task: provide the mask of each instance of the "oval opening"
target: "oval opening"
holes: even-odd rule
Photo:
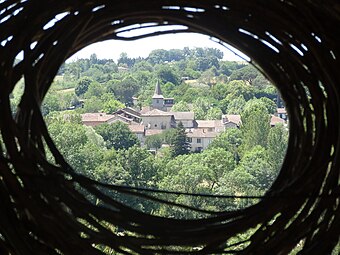
[[[208,37],[200,34],[181,33],[147,38],[129,42],[107,41],[89,46],[71,57],[60,69],[41,107],[51,135],[61,152],[72,167],[77,171],[103,183],[122,186],[128,190],[135,190],[170,202],[172,204],[152,203],[144,198],[136,198],[129,195],[118,196],[125,204],[151,214],[177,218],[197,218],[223,211],[241,209],[258,202],[276,178],[285,156],[288,140],[288,118],[280,95],[270,82],[255,68],[247,62],[249,58],[224,43],[218,44],[216,39],[208,41]],[[184,42],[181,47],[172,42]],[[183,147],[173,152],[178,144]],[[113,197],[118,195],[114,192],[109,192]],[[185,206],[177,208],[173,203]],[[97,199],[95,203],[102,203]],[[235,52],[228,51],[227,47]]]

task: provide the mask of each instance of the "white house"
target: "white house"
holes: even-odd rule
[[[172,113],[175,119],[176,125],[180,124],[179,123],[179,122],[183,122],[182,123],[185,128],[191,128],[195,127],[196,122],[195,124],[194,112],[169,112],[171,115]]]
[[[146,129],[161,129],[165,130],[166,129],[175,128],[176,124],[174,116],[172,113],[166,112],[156,109],[155,109],[141,115],[142,119],[142,122]]]
[[[204,132],[222,132],[225,130],[225,126],[222,122],[221,120],[196,120],[197,125],[196,128]]]
[[[188,141],[191,147],[191,151],[194,152],[199,152],[206,149],[208,146],[212,141],[219,133],[220,132],[204,132],[203,130],[195,129],[190,129],[186,133]]]

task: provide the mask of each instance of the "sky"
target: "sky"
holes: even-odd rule
[[[209,37],[205,35],[194,33],[178,33],[176,34],[171,34],[149,37],[133,41],[111,40],[101,42],[89,45],[72,56],[67,62],[73,61],[82,58],[89,58],[91,54],[95,53],[99,59],[104,59],[102,58],[117,60],[122,52],[126,52],[128,56],[132,58],[141,57],[147,57],[152,50],[157,49],[182,49],[185,47],[192,49],[196,47],[208,47],[220,49],[224,54],[224,60],[237,61],[244,61],[244,60],[229,50],[224,46],[214,41]],[[248,58],[239,51],[237,54],[248,60]]]

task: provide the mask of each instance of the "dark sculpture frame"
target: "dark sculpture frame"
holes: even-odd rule
[[[191,1],[187,0],[71,0],[67,1],[55,0],[0,0],[0,127],[1,131],[0,150],[0,254],[103,254],[96,245],[108,246],[122,254],[286,254],[299,245],[301,254],[330,254],[339,241],[340,229],[340,144],[339,130],[340,114],[340,29],[340,5],[338,1],[304,0],[256,0],[252,1],[238,0]],[[242,51],[251,58],[251,62],[276,85],[287,105],[290,121],[290,134],[288,150],[280,173],[273,185],[260,202],[243,210],[219,213],[206,219],[194,220],[181,220],[161,218],[136,211],[105,195],[102,188],[153,200],[152,194],[113,185],[103,185],[75,173],[58,151],[50,137],[40,110],[41,104],[59,68],[68,57],[89,44],[108,39],[138,39],[149,35],[132,38],[121,38],[117,29],[148,22],[150,26],[169,25],[182,25],[188,28],[184,31],[174,30],[169,32],[196,32],[210,35]],[[16,116],[12,116],[10,101],[12,90],[20,79],[24,79],[25,88]],[[257,229],[242,246],[227,242],[233,237],[253,228]],[[107,206],[97,206],[89,202],[76,188],[77,185],[102,201]],[[56,163],[52,164],[46,160],[44,149],[45,143],[55,158]],[[118,226],[126,230],[126,234],[121,236],[114,232],[110,226]],[[48,24],[62,13],[67,14],[48,29]],[[24,58],[19,62],[14,61],[21,53]]]

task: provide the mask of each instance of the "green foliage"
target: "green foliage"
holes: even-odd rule
[[[78,96],[82,95],[86,93],[90,85],[93,81],[94,80],[88,77],[82,77],[84,78],[79,79],[77,83],[77,85],[75,89],[75,92],[77,96]]]
[[[116,122],[112,124],[102,124],[95,127],[96,132],[102,136],[108,149],[114,148],[116,150],[123,149],[127,149],[135,145],[139,145],[139,141],[136,135],[131,132],[126,124],[119,121]]]
[[[207,100],[202,97],[198,97],[194,102],[193,106],[193,110],[195,114],[195,118],[199,120],[201,120],[206,119],[206,115],[211,106],[211,102]]]
[[[187,143],[187,138],[184,126],[183,125],[181,121],[176,128],[176,131],[172,140],[171,146],[172,150],[172,153],[173,157],[180,155],[188,154],[190,146],[188,142]]]
[[[248,150],[242,158],[240,162],[239,167],[244,169],[247,173],[251,174],[254,178],[250,183],[256,188],[264,192],[268,189],[277,176],[277,172],[273,169],[269,163],[267,151],[259,145],[258,145],[249,150]]]
[[[129,67],[129,68],[133,66],[135,62],[135,59],[129,58],[127,54],[128,53],[122,52],[124,53],[121,53],[119,58],[118,58],[117,62],[119,66],[124,66]]]
[[[208,110],[205,117],[208,120],[220,120],[222,116],[222,112],[221,109],[220,109],[216,107],[213,107],[209,109]]]
[[[145,140],[145,145],[146,145],[148,149],[157,149],[161,148],[163,141],[163,135],[159,134],[155,135],[147,136]]]
[[[103,101],[99,98],[94,96],[94,97],[89,98],[85,100],[84,101],[83,112],[91,113],[100,112],[103,108]]]
[[[226,84],[222,83],[218,83],[212,87],[211,90],[211,94],[213,98],[217,100],[221,100],[225,98],[227,96],[228,92],[228,86]]]
[[[246,104],[246,102],[243,96],[241,95],[237,98],[233,98],[235,99],[230,100],[227,98],[222,101],[227,104],[226,113],[229,114],[240,114],[242,113],[244,108]]]
[[[260,99],[265,105],[267,109],[268,113],[273,114],[277,111],[277,107],[276,103],[272,100],[266,97],[261,97]]]
[[[208,149],[219,148],[221,148],[232,153],[233,154],[235,159],[237,160],[239,156],[238,155],[238,149],[239,147],[242,143],[242,135],[241,131],[237,128],[228,128],[223,132],[221,133],[209,144]]]
[[[242,123],[241,129],[243,134],[243,138],[242,151],[247,151],[251,150],[255,146],[259,145],[266,148],[267,144],[267,139],[270,128],[270,116],[264,103],[260,100],[250,100],[246,105],[241,115],[241,119]]]
[[[182,101],[179,102],[174,104],[171,110],[171,111],[176,112],[176,111],[179,112],[189,112],[190,110],[189,106],[186,102]]]
[[[132,97],[136,95],[139,89],[139,87],[136,81],[136,80],[131,77],[126,77],[126,78],[119,82],[114,82],[111,84],[109,89],[113,92],[117,99],[121,102],[128,106],[132,106]]]
[[[234,80],[228,83],[228,96],[230,100],[243,96],[246,101],[247,101],[253,98],[255,94],[254,89],[253,87],[247,84],[246,83],[246,82],[239,80]]]
[[[279,171],[282,163],[285,156],[288,142],[288,132],[286,128],[281,124],[277,124],[276,126],[271,128],[268,135],[268,141],[267,146],[269,161],[273,168],[277,171]]]
[[[178,85],[180,82],[180,78],[178,75],[176,70],[170,66],[168,65],[160,65],[158,66],[157,67],[157,71],[156,69],[157,77],[160,79],[161,83],[165,83],[170,82],[176,85]]]
[[[241,80],[249,82],[251,85],[253,81],[260,73],[255,67],[249,64],[239,69],[234,71],[230,76],[230,80]]]
[[[119,101],[112,98],[113,99],[107,100],[109,101],[104,102],[103,107],[103,112],[108,113],[106,114],[110,114],[116,112],[116,111],[125,107],[125,105],[120,102]]]

